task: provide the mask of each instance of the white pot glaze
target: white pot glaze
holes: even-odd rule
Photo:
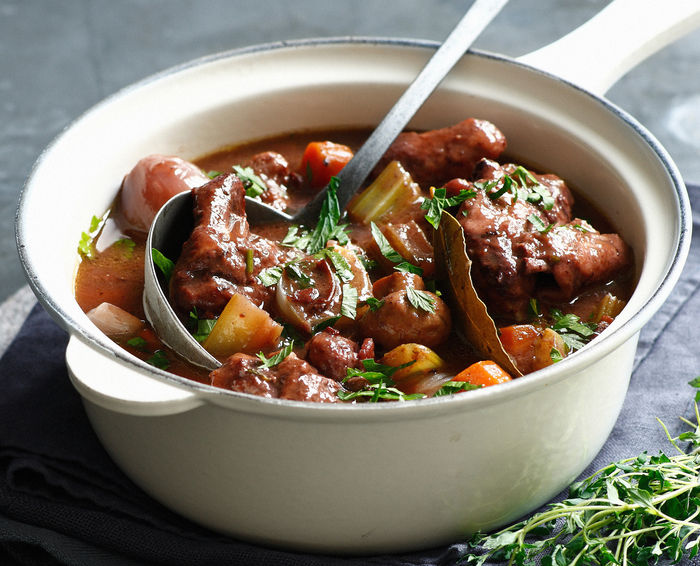
[[[18,220],[18,246],[30,283],[45,307],[73,335],[66,355],[71,379],[84,399],[89,418],[107,450],[132,479],[165,505],[215,530],[262,543],[316,551],[361,553],[409,550],[456,540],[474,530],[491,528],[517,518],[555,495],[591,461],[606,439],[621,408],[630,375],[639,330],[667,297],[681,270],[689,247],[690,209],[678,171],[654,138],[626,114],[583,90],[505,58],[484,54],[468,54],[410,124],[416,128],[437,128],[473,116],[492,120],[509,140],[509,153],[565,178],[607,213],[635,252],[639,284],[627,307],[600,339],[562,363],[511,383],[449,398],[376,406],[326,406],[257,398],[195,384],[153,368],[113,346],[89,321],[72,297],[77,243],[93,214],[109,207],[123,175],[145,154],[162,153],[193,158],[228,144],[294,130],[375,124],[426,60],[433,46],[416,42],[376,40],[332,40],[267,46],[211,57],[167,72],[121,92],[95,107],[64,132],[41,156],[22,195]]]

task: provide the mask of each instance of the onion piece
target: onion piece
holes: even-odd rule
[[[93,324],[106,335],[111,338],[123,337],[127,336],[134,335],[144,327],[143,321],[121,308],[110,303],[104,302],[99,305],[88,312],[87,315]]]

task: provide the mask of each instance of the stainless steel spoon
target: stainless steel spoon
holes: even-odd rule
[[[337,198],[342,211],[394,140],[421,106],[483,30],[501,10],[508,0],[476,0],[432,57],[351,160],[338,175]],[[166,297],[167,287],[165,280],[156,270],[150,250],[156,248],[168,257],[177,257],[180,253],[178,248],[187,236],[182,227],[191,227],[192,196],[189,191],[171,198],[161,209],[152,223],[146,244],[145,281],[143,301],[146,316],[163,342],[187,360],[208,369],[220,367],[221,363],[204,349],[187,330],[172,309]],[[328,188],[326,187],[306,206],[294,215],[288,215],[257,200],[246,197],[246,214],[251,225],[283,221],[299,224],[312,224],[316,221]]]

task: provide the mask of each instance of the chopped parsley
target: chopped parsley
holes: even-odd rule
[[[200,343],[205,341],[208,337],[217,321],[217,319],[203,319],[199,317],[195,309],[189,313],[189,318],[192,335]]]
[[[165,370],[170,366],[170,362],[165,351],[159,349],[154,352],[152,356],[145,361],[155,367],[160,369]]]
[[[277,284],[282,277],[283,269],[283,265],[278,265],[276,266],[270,267],[262,270],[258,273],[257,278],[263,286],[270,287]]]
[[[446,197],[446,188],[442,187],[434,190],[433,198],[425,199],[421,205],[421,209],[426,210],[425,218],[436,230],[439,226],[442,214],[445,209],[462,203],[463,201],[476,195],[476,191],[463,189],[456,195],[452,197]]]
[[[339,224],[341,213],[337,197],[337,189],[339,182],[338,177],[332,177],[329,183],[328,188],[322,206],[318,223],[312,232],[306,250],[310,254],[314,254],[324,248],[329,240],[334,239],[343,244],[347,243],[349,239],[346,232],[347,226]]]
[[[263,352],[256,353],[256,355],[262,362],[259,368],[272,368],[280,363],[292,352],[294,344],[294,340],[290,340],[290,342],[284,346],[281,350],[269,358],[265,356]]]
[[[572,351],[577,350],[585,346],[587,342],[591,340],[594,335],[596,327],[595,323],[583,323],[578,316],[572,313],[564,314],[557,309],[552,309],[550,313],[554,321],[551,327],[554,330],[561,336],[568,348]]]
[[[352,280],[355,277],[347,260],[339,253],[331,248],[324,248],[314,255],[317,259],[327,258],[333,266],[336,273],[341,280],[346,283]]]
[[[242,167],[239,165],[234,165],[233,170],[242,182],[245,189],[246,196],[251,197],[258,197],[268,189],[264,181],[257,175],[251,167]]]
[[[423,269],[408,262],[393,248],[388,240],[374,222],[370,222],[370,226],[372,235],[382,255],[390,261],[396,264],[394,267],[395,270],[413,273],[419,275],[423,275]]]
[[[342,298],[340,310],[341,316],[343,316],[354,320],[356,316],[356,310],[358,299],[358,292],[356,288],[345,282],[342,286]]]
[[[97,253],[94,244],[95,239],[98,235],[103,225],[109,211],[101,218],[93,215],[87,232],[82,232],[78,245],[79,253],[88,259],[94,259]]]
[[[323,320],[317,324],[312,328],[312,335],[320,332],[326,328],[333,326],[341,317],[341,315],[336,315]]]
[[[306,289],[311,287],[313,283],[311,277],[306,273],[302,269],[300,265],[296,262],[289,262],[284,265],[284,271],[287,275],[287,276],[296,281],[301,289]]]
[[[254,269],[254,249],[250,248],[246,250],[246,274],[250,275],[251,274],[253,273]]]
[[[434,397],[444,396],[471,390],[480,389],[482,386],[463,381],[456,381],[452,380],[444,383],[440,389],[434,393]]]
[[[136,243],[132,239],[127,237],[123,237],[115,241],[113,245],[116,247],[121,248],[126,259],[130,259],[133,255],[133,251],[135,247]]]
[[[289,228],[287,233],[280,243],[283,246],[296,248],[303,251],[309,244],[310,236],[309,232],[304,231],[300,232],[300,227],[297,225],[291,225]]]
[[[369,307],[371,311],[376,311],[380,308],[385,304],[385,300],[383,299],[378,299],[374,297],[371,297],[367,298],[366,303]]]
[[[560,351],[557,348],[553,347],[550,351],[550,358],[553,363],[556,363],[561,361],[565,358],[564,357]]]
[[[543,221],[539,216],[533,213],[529,215],[527,219],[535,228],[539,233],[545,234],[549,232],[554,226],[552,223],[548,224]]]
[[[362,398],[366,399],[370,402],[377,402],[381,400],[404,401],[424,398],[425,394],[406,394],[397,389],[391,377],[395,372],[414,363],[414,360],[398,366],[392,366],[381,364],[372,359],[361,360],[365,370],[347,368],[347,374],[342,383],[353,377],[361,377],[367,381],[367,385],[359,391],[339,391],[338,396],[341,400],[346,401]]]
[[[167,282],[169,281],[175,266],[174,262],[168,258],[164,255],[157,248],[152,248],[151,253],[154,264],[158,267],[164,276]]]
[[[145,339],[139,336],[137,336],[127,340],[126,344],[140,351],[144,352],[148,351],[147,343]]]
[[[406,292],[409,303],[415,308],[419,310],[423,310],[434,314],[436,306],[436,299],[428,292],[416,289],[412,287],[407,287]]]

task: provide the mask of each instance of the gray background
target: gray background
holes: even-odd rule
[[[15,249],[14,217],[19,190],[43,147],[77,116],[110,93],[159,70],[210,53],[257,43],[297,38],[349,35],[403,37],[442,40],[469,4],[471,0],[295,0],[257,0],[253,2],[230,0],[0,0],[0,303],[23,285],[24,280]],[[635,116],[661,140],[676,161],[687,181],[700,181],[700,32],[695,32],[640,64],[608,93],[609,98]],[[585,21],[607,4],[607,0],[512,0],[477,42],[475,48],[517,56],[546,44]]]

